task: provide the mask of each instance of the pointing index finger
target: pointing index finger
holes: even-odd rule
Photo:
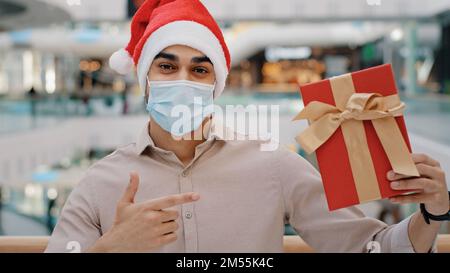
[[[151,200],[148,201],[143,204],[154,210],[160,210],[172,207],[186,203],[197,201],[200,197],[198,193],[190,192],[188,193],[184,193],[171,195]]]

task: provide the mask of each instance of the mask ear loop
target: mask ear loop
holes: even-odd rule
[[[217,83],[216,79],[215,81],[214,83],[213,87],[214,85],[213,90],[213,100],[217,99],[216,98],[216,92],[215,91],[217,90],[215,90]]]
[[[215,107],[214,100],[215,102],[216,97],[216,93],[215,91],[217,90],[215,90],[217,83],[216,79],[213,85],[213,107]],[[210,114],[211,120],[211,122],[214,117],[215,111],[214,111]]]
[[[145,90],[146,94],[148,91],[148,95],[146,103],[147,105],[150,97],[150,81],[148,77],[148,74],[146,77],[146,86]],[[144,92],[144,99],[146,95]]]

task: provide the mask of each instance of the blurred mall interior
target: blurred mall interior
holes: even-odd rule
[[[50,235],[66,198],[90,165],[120,146],[134,141],[148,115],[134,73],[124,76],[114,73],[108,65],[109,56],[129,41],[130,20],[141,0],[0,0],[0,235]],[[232,55],[232,67],[224,94],[217,101],[218,105],[233,104],[267,104],[280,106],[280,142],[303,155],[315,165],[315,157],[306,155],[293,138],[307,123],[290,121],[302,107],[298,86],[304,84],[385,63],[392,63],[399,92],[407,107],[405,119],[414,151],[427,153],[440,161],[443,169],[450,174],[450,0],[276,0],[202,0],[220,24]],[[360,205],[368,215],[382,219],[389,223],[396,223],[416,210],[414,205],[397,206],[385,201]],[[449,234],[449,226],[444,225],[441,232]],[[294,232],[287,227],[285,233]]]

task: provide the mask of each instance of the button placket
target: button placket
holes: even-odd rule
[[[181,206],[182,214],[183,219],[182,220],[184,230],[185,242],[185,246],[186,252],[198,252],[197,239],[197,228],[195,218],[194,208],[194,204],[192,203],[186,203]],[[180,177],[180,192],[182,193],[189,192],[193,191],[192,179],[191,172],[187,168],[181,172]]]

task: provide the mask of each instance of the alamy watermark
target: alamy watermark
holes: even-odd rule
[[[279,105],[267,105],[257,104],[259,105],[250,104],[245,106],[241,105],[226,105],[223,107],[213,104],[202,108],[201,103],[195,103],[192,111],[188,106],[180,104],[173,107],[170,114],[172,118],[176,118],[171,127],[171,133],[173,138],[177,140],[200,140],[208,137],[209,133],[213,132],[226,140],[235,140],[239,141],[250,140],[255,140],[260,141],[260,151],[273,151],[277,149],[279,145],[280,127],[279,129],[280,117]],[[183,130],[184,125],[191,129],[195,118],[205,118],[201,113],[211,113],[214,128],[210,130],[210,124],[201,123],[200,128],[195,128],[195,130],[180,136],[176,133],[190,130]],[[200,100],[202,98],[194,98]]]
[[[370,6],[380,6],[381,4],[381,0],[366,0],[366,3]]]

